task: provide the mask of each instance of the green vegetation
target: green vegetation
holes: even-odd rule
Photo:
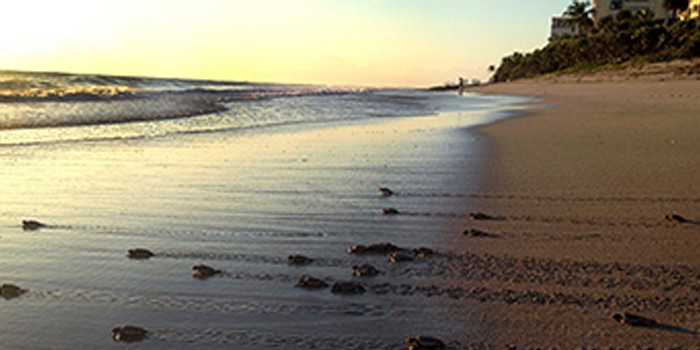
[[[504,58],[492,77],[492,81],[499,82],[534,77],[551,73],[587,71],[618,67],[633,63],[657,62],[700,57],[700,19],[681,21],[666,25],[663,20],[653,20],[650,11],[643,11],[633,14],[628,11],[621,11],[614,17],[603,18],[596,26],[584,31],[581,36],[553,38],[545,47],[526,54],[516,53]],[[581,21],[590,13],[580,7],[581,3],[576,1],[568,8],[582,14]]]
[[[590,7],[590,2],[582,2],[575,0],[568,7],[566,11],[564,12],[564,16],[568,17],[574,20],[574,22],[579,28],[582,33],[589,33],[593,30],[594,26],[594,22],[592,18],[595,11]]]

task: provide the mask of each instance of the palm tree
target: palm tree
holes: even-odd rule
[[[582,1],[574,0],[567,8],[563,15],[573,19],[574,22],[578,27],[581,33],[585,34],[589,33],[592,28],[594,23],[592,17],[595,11],[591,6],[591,3],[588,1]]]
[[[663,5],[664,8],[670,11],[673,11],[675,17],[678,13],[687,10],[689,6],[689,1],[687,0],[664,0]]]

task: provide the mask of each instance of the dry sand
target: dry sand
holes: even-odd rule
[[[656,74],[641,75],[617,72],[586,77],[570,76],[492,85],[474,90],[480,93],[534,96],[540,99],[529,111],[518,117],[479,128],[491,141],[492,156],[486,173],[491,181],[482,193],[472,195],[471,201],[479,210],[498,217],[498,220],[465,222],[465,226],[493,233],[491,237],[462,237],[462,247],[455,254],[458,268],[450,273],[466,292],[464,320],[475,326],[460,336],[460,342],[474,347],[501,348],[509,344],[522,348],[700,349],[700,82],[696,75]],[[656,327],[633,327],[616,323],[610,316],[619,312],[630,312],[654,318],[661,323]],[[692,221],[682,224],[665,221],[665,214],[680,214]]]

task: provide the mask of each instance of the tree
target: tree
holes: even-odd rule
[[[617,25],[615,18],[612,16],[608,15],[600,19],[598,23],[598,28],[599,32],[607,32],[614,31],[615,27],[616,23]]]
[[[574,23],[578,26],[579,29],[582,34],[588,34],[593,27],[594,23],[592,17],[595,11],[591,6],[591,3],[588,1],[582,1],[574,0],[567,8],[563,15],[573,19]]]

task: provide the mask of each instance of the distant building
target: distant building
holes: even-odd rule
[[[567,36],[576,36],[580,34],[580,29],[578,25],[574,19],[567,17],[553,17],[552,19],[550,37],[553,38]]]
[[[700,0],[690,0],[688,10],[680,13],[680,17],[684,20],[689,19],[700,18]]]
[[[665,19],[670,17],[670,13],[663,6],[663,0],[594,0],[595,18],[596,23],[608,16],[614,16],[622,10],[628,10],[634,13],[645,9],[650,10],[653,14],[655,19]]]

